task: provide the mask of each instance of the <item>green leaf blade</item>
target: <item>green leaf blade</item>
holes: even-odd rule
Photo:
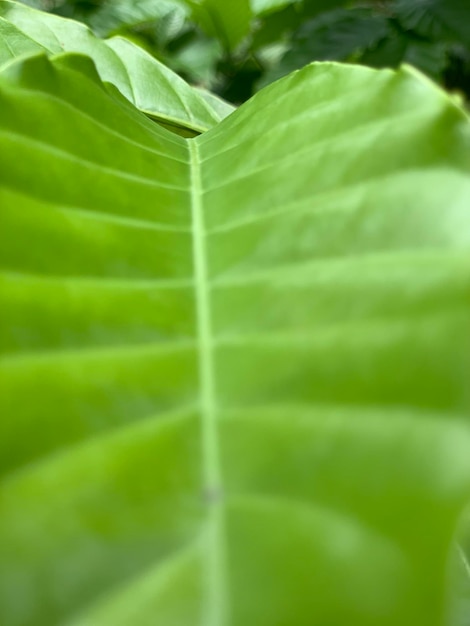
[[[0,101],[8,113],[1,121],[2,289],[8,325],[2,341],[2,435],[4,474],[1,490],[0,542],[7,566],[1,580],[1,621],[8,626],[93,622],[102,624],[151,623],[157,613],[169,623],[208,626],[292,624],[414,625],[444,626],[447,609],[446,573],[457,521],[470,493],[468,364],[470,276],[468,118],[442,92],[407,69],[395,74],[329,64],[313,65],[262,92],[210,132],[185,140],[153,124],[120,96],[106,88],[84,57],[66,55],[50,60],[42,56],[10,63],[0,77]]]

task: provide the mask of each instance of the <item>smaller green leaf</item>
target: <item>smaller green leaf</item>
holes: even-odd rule
[[[53,15],[37,11],[8,0],[0,0],[0,32],[5,43],[6,52],[0,59],[0,64],[11,59],[13,50],[17,56],[36,51],[33,46],[53,54],[65,52],[76,52],[91,56],[102,79],[114,85],[133,104],[141,111],[158,121],[176,128],[180,127],[197,134],[214,126],[221,120],[220,112],[213,110],[204,98],[181,78],[142,49],[123,38],[117,36],[107,40],[98,39],[85,25]],[[12,39],[14,47],[9,43]]]
[[[203,88],[195,87],[195,88],[204,100],[208,102],[213,109],[220,112],[221,117],[225,118],[231,113],[235,111],[236,107],[230,103],[211,92]]]
[[[15,25],[0,17],[0,66],[18,57],[26,55],[47,51],[43,46],[24,35]]]

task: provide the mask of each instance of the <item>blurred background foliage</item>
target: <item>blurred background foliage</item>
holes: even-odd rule
[[[97,34],[104,37],[120,35],[133,40],[193,84],[212,91],[238,105],[259,89],[280,77],[314,60],[329,60],[363,64],[374,67],[396,67],[402,63],[412,64],[448,89],[459,92],[470,101],[470,0],[395,0],[346,2],[337,0],[25,0],[25,4],[85,22]]]

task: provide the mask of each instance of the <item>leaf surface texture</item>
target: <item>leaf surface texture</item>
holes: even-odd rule
[[[2,353],[0,539],[4,568],[0,584],[0,622],[6,626],[164,624],[168,626],[444,625],[446,612],[446,570],[456,525],[470,489],[469,387],[470,199],[469,120],[443,93],[407,68],[397,73],[329,64],[312,65],[267,88],[210,131],[187,140],[156,125],[101,80],[89,58],[62,53],[50,60],[43,54],[5,64],[0,79],[0,156]]]

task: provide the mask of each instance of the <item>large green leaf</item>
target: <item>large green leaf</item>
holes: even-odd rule
[[[65,51],[85,53],[92,56],[101,78],[115,85],[125,97],[139,109],[155,119],[173,127],[200,132],[212,127],[221,120],[220,110],[213,107],[177,75],[139,47],[120,37],[113,37],[107,40],[99,39],[83,24],[38,11],[8,0],[0,0],[0,65],[16,57],[33,52],[39,48],[55,54]]]
[[[102,82],[89,58],[64,53],[52,59],[42,55],[10,62],[0,75],[1,337],[1,402],[0,623],[4,626],[118,626],[162,624],[166,626],[443,626],[448,609],[447,572],[457,521],[470,493],[469,363],[470,315],[470,133],[468,119],[442,92],[407,68],[397,73],[331,64],[312,65],[267,88],[216,127],[196,138],[184,139],[155,124]]]

